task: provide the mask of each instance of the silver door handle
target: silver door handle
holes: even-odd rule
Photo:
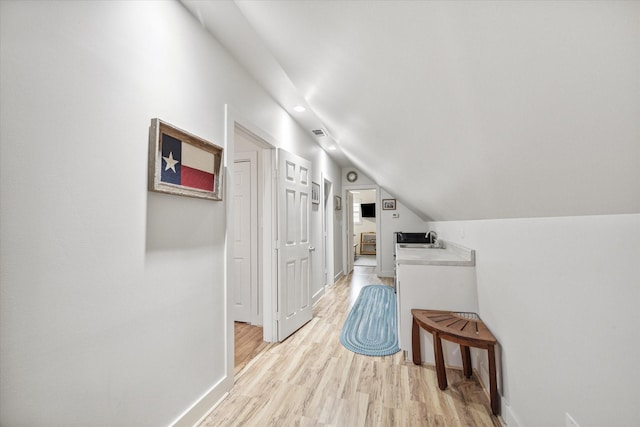
[[[311,246],[308,248],[309,252],[313,252],[315,251],[315,247]]]

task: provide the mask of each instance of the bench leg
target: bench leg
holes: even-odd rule
[[[471,378],[472,374],[472,366],[471,361],[470,350],[468,346],[460,345],[462,359],[463,365],[463,372],[465,377],[467,378]]]
[[[437,333],[433,333],[434,349],[435,360],[437,377],[438,381],[438,385],[441,390],[445,390],[447,387],[447,381],[443,353],[441,338]]]
[[[420,331],[420,326],[414,317],[412,328],[412,353],[413,363],[416,365],[422,365],[421,354]]]
[[[496,362],[495,359],[495,350],[493,345],[488,346],[488,353],[490,388],[490,397],[492,412],[496,416],[500,414],[500,397],[498,393],[497,386]]]

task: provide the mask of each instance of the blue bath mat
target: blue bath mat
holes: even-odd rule
[[[391,287],[383,285],[368,285],[362,289],[344,324],[341,334],[340,341],[344,347],[356,353],[371,356],[384,356],[394,354],[399,351],[397,336],[397,316],[396,295]]]

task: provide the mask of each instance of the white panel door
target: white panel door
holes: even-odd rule
[[[252,185],[252,161],[243,160],[234,162],[233,192],[234,230],[234,246],[232,300],[233,320],[250,323],[252,319],[251,315],[252,299],[256,297],[256,257],[254,253],[256,250],[254,241],[256,208],[254,189]]]
[[[311,162],[279,148],[278,153],[278,242],[278,340],[282,341],[306,323],[311,320],[312,316],[310,277],[310,258],[313,249],[310,244],[310,228],[309,224],[311,205]]]

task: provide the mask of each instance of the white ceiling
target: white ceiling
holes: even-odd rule
[[[337,142],[336,160],[345,166],[352,164],[426,219],[449,220],[631,213],[640,213],[640,2],[519,2],[325,1],[237,1],[233,2],[182,0],[185,5],[305,129],[325,128],[331,137],[317,139],[324,148]],[[307,106],[305,114],[294,113],[292,107],[300,103]]]

